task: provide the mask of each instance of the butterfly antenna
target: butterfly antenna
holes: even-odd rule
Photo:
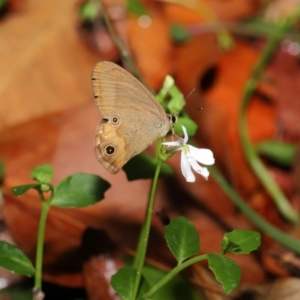
[[[186,96],[182,102],[184,103],[184,106],[187,99],[195,90],[195,88],[193,88],[190,93]],[[179,113],[175,113],[174,115],[177,119]],[[179,112],[179,105],[177,108]]]
[[[195,90],[195,88],[193,88],[190,92],[184,99],[184,103],[186,103],[186,101]],[[178,116],[178,113],[177,114]]]
[[[193,88],[190,93],[186,96],[184,100],[186,101],[191,94],[195,91],[195,88]]]
[[[190,93],[189,93],[185,99],[186,101],[187,99],[195,90],[195,88],[193,88]],[[202,107],[198,107],[198,108],[195,109],[197,110],[203,110],[203,108]]]

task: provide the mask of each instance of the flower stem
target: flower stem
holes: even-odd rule
[[[265,49],[253,70],[252,76],[245,85],[239,116],[239,132],[244,152],[253,171],[260,180],[265,188],[272,197],[278,209],[285,218],[292,223],[296,223],[299,219],[297,212],[292,207],[287,199],[267,170],[259,158],[249,138],[249,133],[247,128],[246,115],[247,106],[250,101],[252,95],[256,88],[258,83],[261,79],[263,70],[269,61],[281,40],[281,39],[284,34],[294,23],[300,15],[300,5],[295,15],[292,18],[281,20],[278,24],[273,34],[268,41]]]
[[[204,260],[207,259],[207,254],[203,255],[200,255],[187,260],[184,262],[178,265],[173,269],[164,277],[150,289],[147,293],[143,295],[143,298],[147,299],[153,297],[154,294],[172,279],[180,272],[184,269],[191,265]]]
[[[36,256],[36,264],[35,269],[36,267],[35,276],[35,287],[41,290],[42,286],[41,287],[42,277],[42,272],[43,252],[44,240],[45,232],[45,228],[46,224],[47,216],[50,206],[50,202],[48,201],[46,202],[43,196],[42,192],[39,192],[40,197],[42,201],[41,202],[41,212],[38,231],[37,245]]]
[[[272,225],[266,221],[247,205],[243,199],[231,188],[224,178],[215,167],[210,166],[209,170],[211,174],[215,180],[229,197],[232,202],[247,216],[250,221],[266,234],[279,243],[290,250],[300,254],[300,241],[288,235],[282,231],[276,228]]]
[[[132,294],[132,300],[135,300],[137,295],[141,278],[147,248],[148,244],[152,216],[157,186],[159,175],[163,162],[164,161],[158,158],[158,161],[154,177],[152,183],[152,185],[148,202],[147,212],[146,213],[146,217],[142,227],[140,236],[137,249],[137,253],[134,261],[133,266],[136,270],[136,276]]]

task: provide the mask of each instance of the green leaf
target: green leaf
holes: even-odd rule
[[[35,167],[31,173],[31,178],[40,183],[47,183],[52,179],[53,173],[53,169],[51,165],[47,164],[40,166]]]
[[[169,75],[167,75],[164,80],[163,85],[160,90],[156,95],[156,98],[161,105],[165,104],[164,103],[164,101],[169,92],[169,91],[175,84],[174,78]]]
[[[225,51],[229,51],[233,48],[234,44],[233,38],[231,36],[227,30],[223,29],[217,33],[217,39],[221,49]]]
[[[171,25],[169,30],[170,32],[171,38],[174,43],[181,44],[186,43],[191,37],[191,35],[188,29],[185,27],[179,24],[174,24],[172,25]]]
[[[201,300],[197,294],[188,280],[180,276],[175,276],[165,285],[154,294],[151,298],[153,300],[194,300]],[[167,272],[148,265],[143,266],[143,274],[146,280],[152,288],[155,284],[168,274]]]
[[[244,32],[244,34],[256,37],[265,37],[267,38],[271,36],[274,31],[277,25],[273,22],[269,22],[265,19],[260,16],[257,17],[249,18],[244,21],[245,22],[240,22],[235,26],[233,26],[233,31],[235,32],[237,31],[243,34]]]
[[[112,276],[111,280],[111,284],[114,289],[123,299],[124,300],[130,300],[132,299],[132,295],[134,283],[135,282],[136,270],[131,267],[127,266],[117,271],[119,272]],[[143,276],[142,276],[137,298],[139,299],[148,291],[149,287]]]
[[[177,121],[174,125],[174,130],[176,134],[183,136],[182,126],[181,125],[185,126],[186,130],[187,128],[187,133],[189,137],[191,137],[195,135],[198,128],[198,126],[188,115],[184,114],[183,116],[179,117]]]
[[[66,178],[59,183],[55,189],[53,197],[51,201],[51,205],[70,208],[73,207],[83,207],[94,204],[104,198],[104,192],[111,186],[108,182],[104,180],[100,177],[96,175],[84,173],[79,173],[70,176]]]
[[[3,241],[0,241],[0,265],[5,268],[13,272],[15,272],[19,274],[27,276],[31,276],[34,275],[35,270],[31,262],[28,258],[20,249],[15,246],[10,244]]]
[[[175,257],[179,263],[183,262],[187,258],[198,253],[200,248],[200,243],[198,233],[193,224],[189,220],[181,216],[171,221],[169,225],[165,226],[165,236],[168,246]]]
[[[2,182],[4,178],[5,170],[4,164],[0,159],[0,182]]]
[[[179,114],[183,109],[186,103],[185,102],[183,95],[176,85],[175,85],[170,88],[169,93],[170,97],[169,101],[167,105],[168,111],[172,114]]]
[[[297,148],[294,144],[288,143],[278,142],[280,141],[268,140],[270,141],[265,141],[256,145],[256,149],[260,155],[262,155],[267,158],[271,161],[283,167],[291,167],[293,163]]]
[[[12,193],[16,196],[20,196],[27,192],[30,189],[34,189],[40,185],[35,183],[33,184],[29,184],[23,185],[12,187]]]
[[[253,251],[258,249],[261,243],[261,237],[260,233],[254,231],[244,230],[233,230],[233,231],[225,234],[222,241],[222,248],[224,255],[225,253],[244,254],[248,254]]]
[[[53,185],[45,183],[41,183],[43,184],[40,184],[38,189],[42,192],[47,192],[51,190],[52,188],[53,190]]]
[[[194,121],[189,118],[187,114],[182,111],[186,103],[184,98],[181,92],[177,87],[174,80],[171,76],[167,75],[164,81],[164,83],[161,89],[156,96],[156,97],[159,102],[168,113],[178,116],[180,114],[177,121],[174,126],[175,132],[182,132],[181,124],[187,127],[188,133],[190,136],[194,135],[197,129],[197,125]]]
[[[216,278],[216,280],[222,284],[224,290],[227,294],[229,293],[239,285],[241,277],[241,272],[239,267],[235,262],[235,261],[220,254],[209,254],[207,255],[208,259],[208,263],[209,267],[213,272]]]
[[[141,1],[137,0],[128,0],[127,3],[127,8],[129,12],[139,16],[143,15],[147,15],[148,14],[148,10],[147,8]]]
[[[99,5],[97,2],[93,1],[89,1],[84,3],[79,6],[79,14],[84,21],[93,22],[99,14]]]
[[[185,105],[185,101],[181,92],[177,87],[173,78],[169,75],[168,74],[165,78],[163,85],[160,91],[157,93],[156,98],[159,102],[164,108],[166,110],[170,113],[173,114],[179,114],[182,110]],[[168,100],[168,101],[166,105],[166,100]]]
[[[153,158],[145,153],[141,153],[141,154],[134,156],[123,168],[123,169],[126,173],[127,178],[130,182],[131,181],[139,179],[148,179],[153,178],[156,170],[157,164],[157,159]],[[173,174],[172,169],[169,165],[165,164],[163,164],[160,173],[159,178],[165,178],[169,177]]]

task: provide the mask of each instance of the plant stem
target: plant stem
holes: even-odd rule
[[[49,201],[46,202],[43,196],[42,192],[40,192],[41,202],[42,203],[41,208],[41,212],[38,231],[36,259],[36,264],[35,269],[36,267],[35,276],[35,287],[36,287],[41,290],[42,286],[41,287],[42,277],[42,269],[43,255],[44,239],[45,231],[47,216],[50,206]]]
[[[276,228],[272,225],[266,221],[260,216],[251,208],[247,205],[243,199],[232,189],[228,183],[215,167],[209,167],[209,171],[215,180],[229,197],[232,202],[247,216],[250,221],[266,234],[279,243],[290,250],[300,254],[300,241],[288,235],[282,231]]]
[[[248,81],[245,86],[242,98],[242,102],[239,114],[239,132],[245,155],[253,171],[260,180],[265,188],[272,197],[278,209],[285,218],[292,223],[296,223],[299,219],[297,212],[292,207],[287,199],[267,170],[259,158],[249,138],[249,133],[247,128],[246,115],[247,106],[250,100],[252,95],[255,90],[260,79],[261,79],[263,70],[269,61],[278,46],[284,33],[291,27],[300,15],[300,9],[298,9],[294,17],[289,19],[285,19],[279,22],[273,34],[268,41],[265,49],[253,70],[252,76]]]
[[[136,275],[134,287],[133,286],[132,300],[135,300],[137,295],[141,278],[146,252],[148,244],[152,216],[158,180],[161,167],[164,161],[159,158],[158,157],[158,161],[155,174],[152,183],[148,204],[145,220],[142,227],[140,236],[138,244],[137,252],[136,256],[134,260],[133,266],[136,270]]]
[[[163,278],[157,283],[145,294],[143,296],[145,299],[153,297],[154,294],[166,284],[180,272],[184,269],[191,265],[204,260],[207,259],[207,254],[203,255],[197,256],[187,260],[184,262],[178,265],[173,269]]]

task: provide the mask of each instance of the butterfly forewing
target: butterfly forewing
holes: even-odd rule
[[[92,75],[92,81],[95,100],[99,109],[102,114],[111,113],[111,107],[130,106],[143,112],[147,111],[152,114],[159,116],[166,115],[162,107],[150,92],[134,77],[124,69],[113,63],[105,61],[103,62],[99,62],[94,68]]]

